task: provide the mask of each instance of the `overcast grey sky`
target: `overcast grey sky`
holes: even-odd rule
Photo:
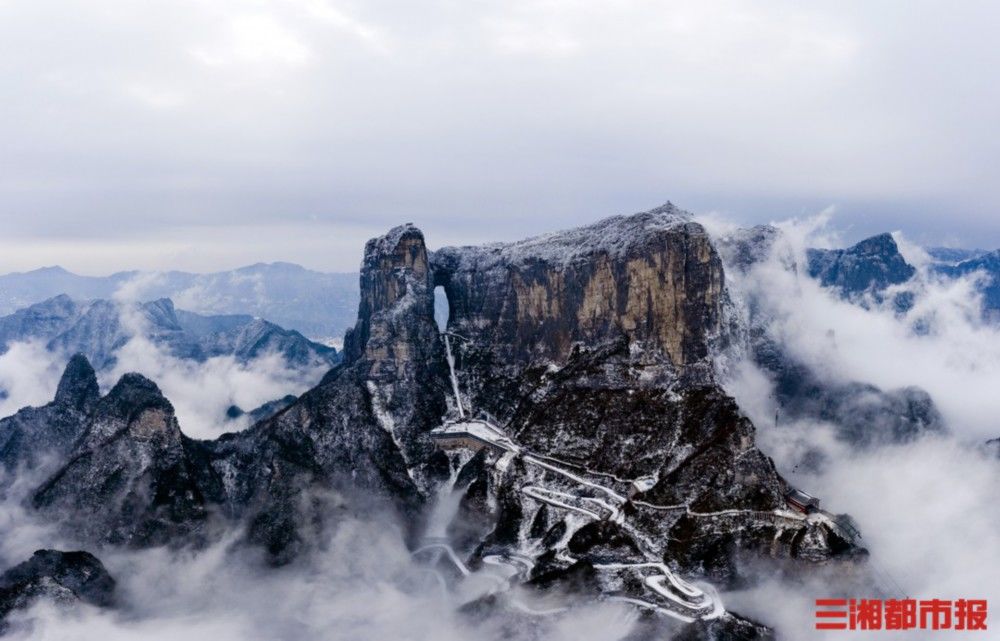
[[[901,229],[920,242],[1000,247],[1000,183],[994,176],[1000,138],[1000,50],[995,33],[1000,11],[993,2],[770,2],[595,0],[429,0],[0,0],[0,272],[56,264],[89,274],[129,268],[210,270],[264,260],[287,260],[326,270],[356,270],[363,240],[400,221],[422,225],[431,245],[507,239],[652,207],[668,199],[695,212],[717,212],[745,222],[764,222],[836,207],[835,222],[853,239],[875,231]]]

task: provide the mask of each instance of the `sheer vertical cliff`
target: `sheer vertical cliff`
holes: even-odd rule
[[[718,331],[723,278],[722,265],[704,230],[671,204],[633,216],[617,216],[586,227],[509,244],[440,249],[432,255],[435,283],[444,287],[450,304],[449,330],[483,345],[490,345],[497,362],[520,367],[543,359],[556,364],[566,361],[574,345],[592,346],[625,337],[636,346],[659,351],[677,371],[704,362],[710,341]]]

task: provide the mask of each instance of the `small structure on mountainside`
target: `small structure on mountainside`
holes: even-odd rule
[[[798,489],[791,489],[785,496],[786,501],[792,508],[805,514],[810,514],[819,510],[820,500]]]

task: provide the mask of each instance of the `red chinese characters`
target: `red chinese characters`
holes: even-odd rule
[[[917,612],[916,601],[912,599],[905,599],[901,600],[891,599],[885,603],[885,629],[892,630],[903,630],[915,628],[917,623]]]
[[[815,628],[819,630],[907,630],[911,629],[932,630],[987,630],[987,600],[960,599],[956,600],[934,599],[919,600],[909,599],[816,599]]]

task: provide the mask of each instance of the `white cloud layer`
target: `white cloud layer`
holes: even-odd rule
[[[1000,436],[1000,397],[994,391],[1000,378],[1000,333],[995,326],[981,325],[975,298],[968,282],[938,282],[924,272],[918,274],[917,305],[902,318],[886,308],[865,309],[842,301],[802,273],[805,246],[823,245],[830,213],[813,219],[778,224],[785,233],[771,258],[742,278],[735,269],[727,271],[727,279],[739,296],[754,296],[772,320],[766,330],[794,355],[828,380],[870,382],[886,389],[914,384],[927,390],[943,414],[949,434],[925,437],[907,445],[855,448],[837,440],[830,425],[806,420],[784,420],[777,427],[770,380],[749,361],[733,368],[727,387],[757,426],[758,444],[793,484],[821,498],[826,510],[849,513],[857,519],[883,590],[897,582],[909,597],[1000,600],[995,568],[1000,567],[1000,506],[993,495],[1000,482],[1000,460],[983,449],[983,441]],[[821,581],[807,581],[803,587],[767,581],[754,589],[727,595],[728,606],[775,626],[790,638],[839,638],[839,632],[824,636],[813,629],[813,599],[828,596],[838,587]],[[903,252],[920,266],[922,261],[912,246],[901,237]],[[853,633],[852,638],[896,638],[891,632]],[[707,224],[719,233],[733,227],[723,221],[711,220]],[[916,319],[929,321],[927,333],[914,332]],[[798,274],[788,270],[788,255],[797,258]],[[966,638],[942,632],[934,638]],[[877,595],[852,593],[858,599]]]
[[[116,360],[112,369],[97,372],[102,393],[107,393],[126,372],[138,372],[156,383],[173,406],[182,431],[193,438],[209,439],[248,427],[249,419],[246,415],[230,421],[225,420],[226,410],[233,404],[248,412],[267,402],[292,394],[297,396],[314,386],[330,368],[328,363],[318,362],[305,366],[292,366],[280,353],[266,353],[242,363],[233,356],[217,356],[198,361],[174,356],[167,347],[150,340],[146,320],[135,303],[143,299],[143,291],[161,276],[152,272],[140,275],[123,283],[112,297],[118,305],[120,323],[131,338],[114,352]],[[0,417],[9,416],[22,407],[44,405],[53,399],[59,380],[70,354],[48,351],[42,342],[14,342],[0,358]]]
[[[10,639],[77,641],[173,640],[181,638],[196,641],[268,641],[279,638],[306,641],[376,641],[386,639],[433,641],[495,640],[612,641],[624,638],[637,622],[634,612],[626,606],[590,603],[557,617],[511,619],[502,612],[463,617],[456,607],[476,597],[476,585],[496,585],[485,579],[490,566],[472,574],[444,592],[430,567],[413,561],[398,529],[390,523],[343,516],[323,548],[301,562],[281,568],[265,567],[256,556],[235,545],[241,534],[235,530],[203,550],[101,550],[98,555],[117,582],[117,609],[103,612],[87,606],[68,611],[43,603],[10,616],[15,629]],[[35,522],[11,493],[0,508],[0,541],[0,562],[6,567],[25,559],[40,546],[75,549],[78,544]]]

